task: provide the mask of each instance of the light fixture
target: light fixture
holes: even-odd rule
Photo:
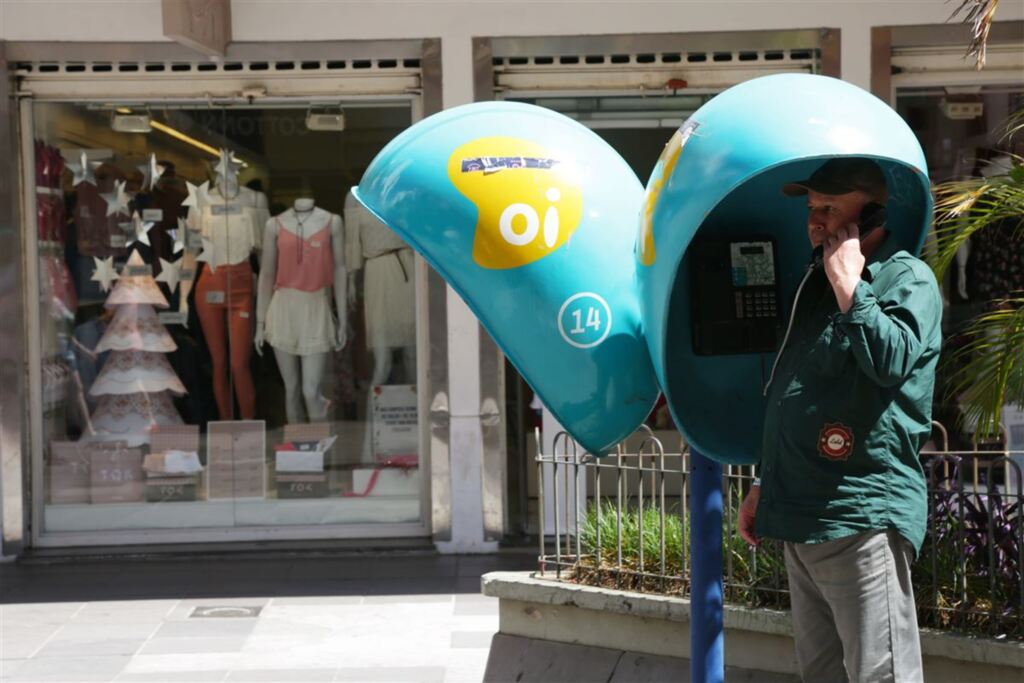
[[[939,105],[941,111],[948,119],[955,120],[970,120],[981,117],[984,113],[984,103],[980,96],[960,96],[956,97],[941,98]]]
[[[111,125],[113,130],[120,132],[131,133],[149,133],[152,129],[152,122],[149,113],[121,113],[122,109],[117,109],[113,115]]]
[[[308,130],[315,131],[343,131],[345,128],[345,116],[342,109],[338,107],[337,111],[323,111],[317,112],[310,109],[307,113],[305,123]]]

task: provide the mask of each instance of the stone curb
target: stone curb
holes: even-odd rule
[[[639,617],[686,623],[690,621],[690,607],[688,599],[638,593],[560,582],[552,578],[540,578],[533,572],[494,572],[483,575],[482,580],[482,594],[500,599],[557,606],[567,606]],[[975,663],[1024,668],[1024,643],[1004,642],[926,629],[921,629],[922,655]],[[724,628],[793,637],[789,611],[749,608],[726,604],[723,616]]]

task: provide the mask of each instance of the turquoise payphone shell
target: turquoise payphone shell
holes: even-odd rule
[[[762,77],[725,90],[693,114],[671,138],[644,191],[634,173],[608,143],[577,122],[544,108],[514,103],[480,103],[447,110],[414,125],[386,146],[370,165],[354,195],[424,257],[459,294],[566,430],[590,452],[601,455],[634,430],[650,412],[661,387],[675,420],[693,447],[721,463],[756,462],[764,411],[761,392],[775,353],[699,355],[693,351],[691,316],[691,240],[709,237],[740,240],[763,235],[774,240],[782,306],[786,312],[810,256],[804,201],[783,196],[782,184],[806,177],[826,159],[839,156],[870,156],[882,166],[889,184],[888,229],[903,248],[917,254],[930,224],[931,198],[923,153],[913,133],[891,108],[862,89],[831,78],[796,74]]]
[[[930,224],[932,200],[923,151],[912,131],[893,109],[869,93],[845,82],[822,76],[788,74],[757,78],[724,91],[694,113],[670,142],[649,181],[638,252],[638,278],[645,333],[655,370],[673,416],[693,448],[721,462],[737,464],[757,462],[765,409],[762,391],[776,354],[697,355],[693,350],[691,317],[693,250],[687,249],[695,238],[713,237],[738,240],[765,234],[776,241],[783,323],[788,316],[795,290],[812,255],[806,227],[806,199],[783,196],[781,189],[785,183],[806,178],[827,159],[835,157],[866,157],[874,159],[885,172],[889,193],[886,227],[903,250],[918,254]]]
[[[525,104],[493,102],[468,105],[447,110],[421,121],[390,142],[369,165],[354,195],[426,259],[457,292],[563,426],[590,452],[600,454],[630,434],[647,416],[660,395],[642,331],[633,252],[637,211],[643,199],[643,186],[628,165],[607,143],[581,124],[550,110]]]

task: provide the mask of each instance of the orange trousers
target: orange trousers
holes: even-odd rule
[[[219,266],[212,270],[204,263],[196,288],[195,304],[200,323],[212,358],[213,386],[220,419],[253,419],[255,415],[255,391],[250,366],[254,329],[254,297],[253,274],[249,261],[236,264]],[[234,416],[231,385],[238,402],[240,415]]]

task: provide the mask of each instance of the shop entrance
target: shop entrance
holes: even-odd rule
[[[420,98],[406,92],[416,74],[406,69],[376,96],[368,86],[340,96],[276,96],[252,85],[236,97],[124,96],[125,82],[111,86],[114,97],[81,101],[56,94],[62,87],[40,75],[38,98],[24,97],[21,114],[26,202],[37,208],[23,227],[32,237],[26,267],[27,300],[41,303],[28,309],[31,380],[33,543],[40,546],[429,535],[429,478],[422,475],[417,332],[424,267],[407,246],[352,198],[349,192],[382,147],[421,116]]]

